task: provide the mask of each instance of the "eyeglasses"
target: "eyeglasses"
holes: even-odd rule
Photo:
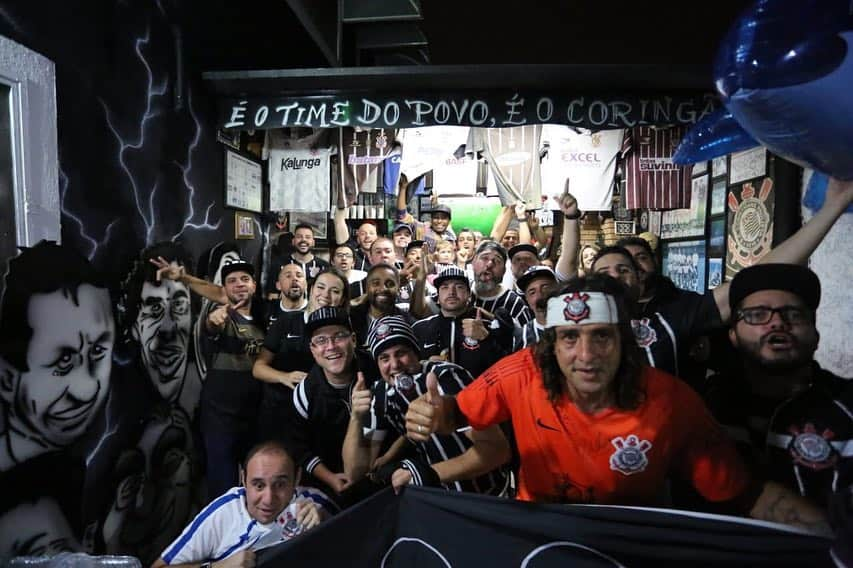
[[[340,343],[350,338],[352,334],[347,331],[341,331],[330,336],[316,336],[311,339],[310,344],[315,347],[324,347],[331,342]]]
[[[793,325],[812,322],[812,315],[810,310],[794,306],[784,306],[777,308],[773,308],[765,306],[757,306],[738,310],[735,321],[741,320],[750,325],[763,325],[768,323],[772,318],[774,313],[778,313],[783,321],[788,324]]]
[[[335,257],[341,259],[352,259],[353,255],[352,254],[342,253],[337,253],[336,252]]]

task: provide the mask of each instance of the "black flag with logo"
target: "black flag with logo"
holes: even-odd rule
[[[750,566],[833,566],[829,553],[830,541],[777,525],[733,517],[670,510],[607,506],[571,505],[540,505],[470,494],[452,493],[436,489],[408,488],[398,497],[388,489],[300,537],[258,554],[258,565],[266,567],[321,566],[429,568],[433,567],[484,568],[511,566],[530,568],[552,567],[685,566]]]

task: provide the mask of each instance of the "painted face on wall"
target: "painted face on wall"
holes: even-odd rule
[[[82,551],[82,547],[75,537],[69,524],[54,498],[44,496],[31,503],[23,503],[0,515],[0,558],[12,558],[18,556],[51,556],[64,552],[75,552]]]
[[[106,399],[110,385],[115,328],[108,291],[84,283],[76,290],[76,301],[72,294],[62,290],[31,296],[28,307],[28,322],[33,331],[27,350],[28,371],[19,371],[9,368],[0,385],[0,392],[9,408],[9,427],[46,448],[66,447],[80,437],[87,429]]]
[[[185,285],[177,281],[165,280],[158,285],[148,282],[143,283],[140,300],[141,304],[133,330],[133,338],[140,342],[141,356],[151,381],[164,400],[175,402],[179,397],[184,381],[186,370],[191,326],[190,293]]]

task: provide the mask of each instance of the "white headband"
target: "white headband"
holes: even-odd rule
[[[550,298],[547,303],[546,322],[545,327],[549,328],[557,326],[604,323],[605,324],[619,324],[616,302],[613,297],[602,292],[574,292]]]

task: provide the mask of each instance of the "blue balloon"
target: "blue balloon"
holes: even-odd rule
[[[829,180],[828,176],[819,172],[815,171],[810,178],[803,200],[804,205],[813,211],[817,211],[822,207],[825,200],[827,187]],[[853,203],[844,211],[847,213],[853,213]]]
[[[707,161],[717,157],[755,147],[761,145],[744,130],[727,109],[721,108],[709,114],[694,125],[682,139],[671,160],[677,164],[693,164],[698,162]]]
[[[715,83],[726,107],[741,126],[755,139],[775,153],[797,163],[845,180],[853,180],[853,22],[850,0],[758,0],[735,24],[719,49],[714,70]]]

